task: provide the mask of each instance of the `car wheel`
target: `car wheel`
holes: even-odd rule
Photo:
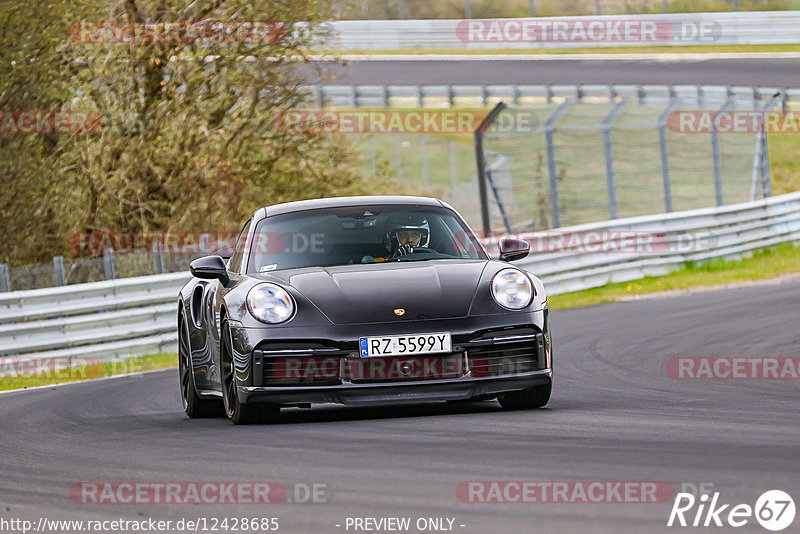
[[[191,350],[188,327],[183,313],[180,313],[178,326],[179,330],[178,335],[179,341],[178,345],[180,388],[183,407],[187,416],[191,418],[204,418],[222,415],[221,403],[217,400],[200,398],[195,387],[191,362]]]
[[[220,355],[222,382],[223,403],[227,417],[236,425],[270,422],[275,420],[280,412],[280,406],[268,404],[241,404],[236,389],[235,369],[233,357],[232,335],[227,319],[223,319],[221,337]]]
[[[534,409],[544,407],[549,401],[551,393],[552,384],[546,384],[532,387],[521,391],[508,392],[498,397],[498,400],[502,407],[509,410],[530,409]]]

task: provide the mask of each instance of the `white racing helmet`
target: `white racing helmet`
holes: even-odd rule
[[[430,239],[430,227],[426,218],[421,215],[412,214],[404,215],[399,214],[391,216],[388,222],[389,229],[386,236],[387,244],[391,251],[397,250],[399,246],[399,242],[397,238],[397,233],[401,231],[420,231],[421,237],[418,247],[428,247]]]

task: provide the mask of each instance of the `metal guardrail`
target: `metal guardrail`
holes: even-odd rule
[[[557,294],[602,286],[608,283],[628,281],[650,276],[661,276],[689,261],[701,262],[713,258],[740,259],[742,255],[754,250],[787,242],[800,241],[800,192],[740,204],[585,224],[557,229],[558,234],[583,236],[592,233],[631,231],[659,237],[653,242],[652,251],[630,252],[588,252],[579,238],[577,246],[584,249],[553,253],[534,253],[517,264],[542,279],[549,294]],[[520,234],[536,243],[537,233]]]
[[[28,291],[11,292],[0,296],[0,356],[18,356],[33,359],[61,357],[91,357],[107,361],[129,355],[176,351],[176,303],[178,289],[190,278],[188,273],[167,274]],[[713,258],[735,258],[755,249],[792,241],[800,241],[800,192],[735,205],[616,220],[557,229],[557,233],[581,235],[626,230],[661,236],[653,253],[590,253],[576,249],[555,253],[534,253],[517,264],[543,279],[549,295],[600,286],[612,282],[633,280],[646,276],[662,275],[688,261],[701,261]],[[535,244],[541,233],[522,234]],[[687,242],[689,250],[682,249]]]
[[[349,85],[333,84],[307,86],[312,101],[323,107],[422,107],[490,106],[502,101],[513,106],[559,103],[570,99],[598,102],[613,102],[623,98],[630,98],[641,104],[652,102],[657,104],[675,99],[681,99],[695,103],[699,106],[713,105],[731,98],[738,101],[765,103],[777,94],[781,93],[782,105],[800,99],[800,88],[713,85],[709,84],[676,84],[672,85],[642,84],[459,84],[452,85],[432,84]]]
[[[62,357],[90,357],[106,360],[133,354],[150,354],[176,351],[176,296],[179,290],[190,278],[189,273],[182,272],[26,291],[17,291],[0,295],[0,356],[22,355],[31,359]]]
[[[395,50],[432,49],[479,50],[627,46],[631,47],[660,45],[677,46],[710,44],[723,45],[789,44],[800,43],[800,13],[794,11],[757,12],[678,13],[671,14],[623,15],[513,19],[496,19],[497,25],[493,28],[488,21],[472,20],[369,20],[339,21],[328,23],[335,36],[328,41],[328,47],[337,50]],[[638,29],[632,35],[616,34],[605,25],[618,21],[640,29],[647,23],[654,31],[642,34]],[[552,31],[556,23],[563,24],[563,34],[554,36]],[[469,30],[471,23],[481,30],[470,35]],[[529,35],[523,33],[525,23],[529,23]],[[584,31],[573,32],[577,23]],[[590,23],[601,24],[590,28]]]

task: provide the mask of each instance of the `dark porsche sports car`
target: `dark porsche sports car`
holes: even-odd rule
[[[312,403],[339,403],[351,405],[429,401],[496,400],[507,409],[539,408],[548,403],[552,382],[552,355],[546,296],[541,281],[507,262],[527,256],[529,243],[511,237],[499,241],[500,260],[492,260],[456,210],[439,200],[420,197],[376,196],[319,199],[262,207],[244,225],[231,254],[200,257],[189,266],[194,278],[181,289],[178,310],[180,379],[183,404],[188,417],[207,417],[224,411],[235,424],[273,420],[283,407],[310,407]]]

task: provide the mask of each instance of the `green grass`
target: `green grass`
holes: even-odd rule
[[[553,55],[576,54],[618,54],[695,53],[745,53],[758,52],[765,53],[788,52],[800,52],[800,44],[767,44],[763,45],[702,45],[672,46],[641,46],[607,47],[543,48],[532,47],[527,49],[510,48],[480,49],[434,49],[428,48],[422,49],[382,50],[327,51],[321,53],[339,55],[398,55],[421,54],[508,55],[523,55],[540,54]]]
[[[565,309],[588,306],[617,301],[626,297],[695,287],[712,286],[755,280],[769,279],[788,274],[800,272],[800,248],[789,243],[775,247],[756,251],[751,256],[738,261],[719,259],[710,260],[699,265],[689,262],[681,269],[660,277],[649,277],[629,282],[614,283],[598,288],[552,296],[548,298],[549,309]]]
[[[121,358],[110,362],[65,368],[66,359],[60,360],[43,373],[36,374],[29,372],[27,366],[12,368],[6,362],[0,369],[0,390],[9,390],[63,383],[153,370],[177,367],[177,354],[158,354],[145,356]]]

